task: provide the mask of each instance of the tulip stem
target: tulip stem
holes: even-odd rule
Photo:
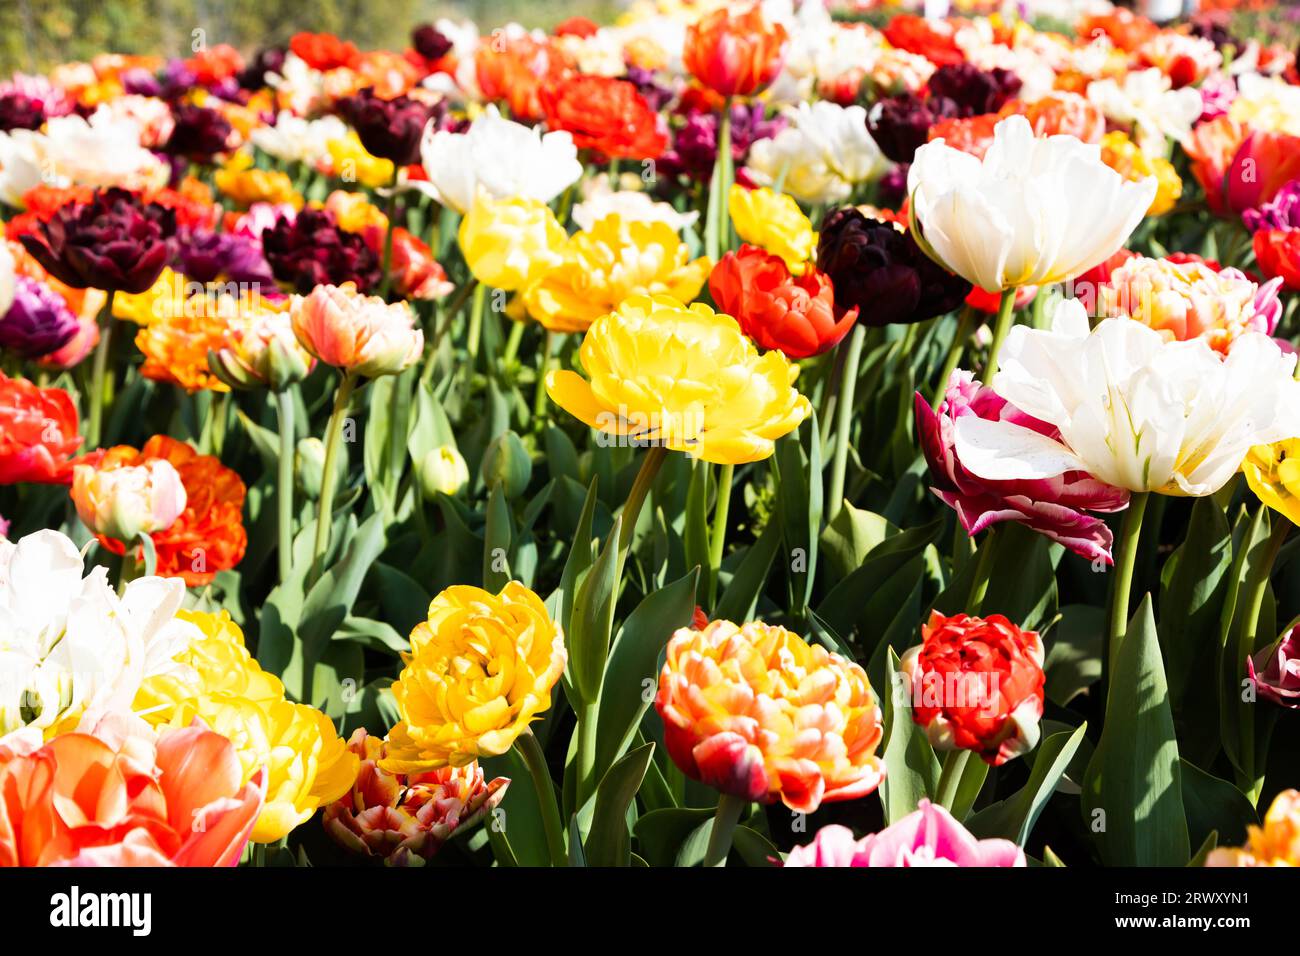
[[[718,588],[718,583],[725,539],[735,466],[729,463],[721,465],[719,473],[713,523],[709,548],[709,577],[707,586],[708,606],[713,608]]]
[[[840,381],[840,392],[836,406],[835,448],[825,504],[827,520],[833,519],[841,508],[844,491],[848,454],[850,441],[849,433],[860,362],[867,328],[860,322],[855,324],[848,343],[848,351]]]
[[[998,528],[994,527],[989,529],[984,541],[978,550],[978,560],[966,604],[967,614],[980,615],[995,564],[995,554],[1000,537]]]
[[[622,556],[630,547],[640,511],[651,487],[667,455],[667,448],[662,445],[655,445],[648,448],[623,509],[619,541],[619,551]]]
[[[449,304],[442,311],[433,334],[420,377],[420,384],[428,384],[432,379],[433,372],[436,366],[436,358],[442,338],[469,297],[471,292],[477,288],[479,284],[472,276],[457,291]]]
[[[100,446],[105,398],[105,381],[108,359],[112,341],[114,290],[108,290],[107,299],[99,314],[98,321],[100,336],[97,344],[92,367],[92,378],[89,399],[89,415],[86,438],[86,450],[94,450]]]
[[[744,811],[748,808],[749,802],[742,797],[729,794],[721,794],[712,824],[703,864],[707,868],[725,866],[732,842],[735,829]]]
[[[957,798],[964,773],[972,752],[964,749],[953,749],[946,754],[943,761],[940,777],[937,783],[933,802],[947,810],[951,810]]]
[[[283,583],[290,577],[292,567],[293,513],[293,494],[295,451],[295,413],[292,393],[288,389],[275,393],[277,407],[280,445],[279,454],[277,488],[277,516],[279,581]]]
[[[540,420],[546,406],[546,380],[551,367],[553,354],[557,343],[560,337],[558,333],[547,331],[545,337],[534,397],[533,414],[536,424],[540,425]]]
[[[322,564],[330,544],[333,505],[336,489],[336,463],[341,443],[343,427],[349,401],[357,381],[356,375],[346,372],[336,392],[332,414],[327,427],[322,480],[312,565],[310,579],[315,582],[323,570]]]
[[[599,699],[575,705],[577,724],[577,744],[575,768],[576,806],[581,807],[591,796],[596,786],[595,767],[598,716],[599,712]]]
[[[1254,654],[1260,615],[1272,570],[1292,523],[1279,515],[1263,548],[1261,559],[1250,562],[1241,599],[1243,611],[1240,628],[1237,633],[1233,664],[1237,670],[1237,686],[1243,686],[1246,658]],[[1239,734],[1240,766],[1238,773],[1239,788],[1251,799],[1252,804],[1257,804],[1264,780],[1255,760],[1255,725],[1253,707],[1240,708]]]
[[[949,380],[952,374],[959,366],[971,333],[971,329],[976,312],[972,306],[965,306],[961,312],[956,331],[938,380],[938,385],[931,404],[933,409],[937,411],[944,402]]]
[[[709,199],[706,209],[705,234],[705,251],[710,260],[715,263],[730,245],[729,191],[733,178],[731,152],[731,98],[727,96],[719,117],[716,157],[710,183]]]
[[[1130,502],[1123,521],[1116,555],[1115,576],[1112,582],[1108,610],[1107,653],[1107,673],[1113,678],[1119,650],[1126,631],[1129,614],[1130,594],[1143,518],[1149,498],[1150,492],[1133,492],[1130,497]]]
[[[482,283],[477,283],[474,288],[467,342],[467,349],[470,361],[471,369],[476,365],[482,331],[487,289]]]
[[[568,863],[564,842],[562,825],[554,787],[540,744],[531,730],[525,730],[517,739],[518,748],[532,778],[541,814],[546,841],[553,866],[562,867]]]
[[[987,363],[982,378],[983,384],[990,385],[998,369],[998,358],[1003,343],[1013,323],[1016,289],[1013,287],[1002,291],[998,314],[995,325]]]

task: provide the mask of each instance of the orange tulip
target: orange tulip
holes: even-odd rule
[[[155,738],[144,724],[131,719],[105,721],[92,733],[61,734],[37,749],[26,749],[22,738],[0,746],[0,866],[235,866],[264,802],[266,770],[260,768],[249,782],[241,785],[242,771],[233,744],[198,721],[186,728],[165,730]]]
[[[1099,107],[1082,95],[1063,91],[1048,94],[1032,102],[1012,100],[1005,104],[999,112],[999,119],[1014,114],[1025,115],[1037,137],[1065,134],[1072,135],[1086,143],[1100,143],[1106,131],[1106,120]]]
[[[704,86],[723,96],[752,95],[772,83],[782,67],[787,34],[783,25],[770,23],[756,4],[736,15],[725,6],[716,9],[688,27],[683,57],[686,68]]]

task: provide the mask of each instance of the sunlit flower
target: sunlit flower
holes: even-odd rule
[[[1102,79],[1089,84],[1087,91],[1088,99],[1100,107],[1108,120],[1131,131],[1134,139],[1144,151],[1152,155],[1163,156],[1167,150],[1167,140],[1184,141],[1203,112],[1200,93],[1192,88],[1172,89],[1169,79],[1158,69],[1128,72],[1121,83],[1113,79]]]
[[[766,188],[748,189],[733,183],[728,199],[728,211],[735,230],[741,239],[782,258],[792,273],[799,275],[815,256],[817,236],[810,221],[803,213],[793,197]]]
[[[736,13],[725,5],[708,12],[688,27],[682,56],[685,67],[701,84],[722,96],[752,95],[771,83],[780,72],[787,35],[784,27],[767,19],[757,2]]]
[[[246,388],[267,387],[276,393],[305,378],[314,366],[315,359],[297,340],[289,313],[285,310],[263,308],[235,315],[224,326],[220,343],[208,353],[208,361],[212,372],[230,387]]]
[[[482,191],[472,207],[462,220],[458,235],[460,247],[470,271],[484,285],[508,291],[524,289],[561,263],[568,237],[547,205],[536,199],[494,199]]]
[[[453,586],[440,593],[430,605],[427,621],[417,625],[411,635],[411,651],[392,691],[401,719],[389,734],[386,755],[378,765],[389,773],[421,773],[447,766],[465,767],[478,758],[504,754],[531,723],[551,707],[550,691],[566,667],[565,638],[536,593],[512,580],[497,596],[471,586]]]
[[[594,320],[618,307],[633,294],[667,294],[686,302],[695,299],[707,279],[710,263],[705,256],[690,261],[688,248],[667,224],[650,222],[626,222],[613,214],[573,236],[563,249],[563,261],[524,290],[524,300],[530,314],[548,329],[563,332],[584,332]]]
[[[1219,847],[1211,851],[1205,865],[1211,867],[1300,866],[1300,791],[1289,789],[1278,794],[1266,814],[1262,826],[1249,825],[1246,845],[1240,848]]]
[[[326,146],[329,155],[330,171],[337,178],[354,181],[371,188],[377,188],[390,185],[394,175],[394,165],[390,160],[374,156],[366,150],[357,134],[350,130],[346,135],[329,141]]]
[[[1101,145],[1101,160],[1130,182],[1139,182],[1153,176],[1159,184],[1156,193],[1147,211],[1147,216],[1158,216],[1170,211],[1182,195],[1183,184],[1172,163],[1162,156],[1151,156],[1144,152],[1121,131],[1112,131],[1103,137]]]
[[[321,285],[306,297],[294,296],[289,312],[293,330],[304,349],[323,363],[366,377],[396,374],[415,362],[423,354],[423,332],[415,326],[414,316],[407,302],[387,303],[380,297],[359,295],[352,283],[341,286]]]
[[[881,713],[862,667],[781,627],[754,622],[741,626],[717,619],[701,630],[681,628],[670,639],[654,705],[664,723],[664,743],[675,764],[687,775],[732,796],[765,803],[780,801],[795,812],[812,813],[825,802],[860,798],[876,789],[884,775],[883,761],[875,753],[882,740]]]
[[[154,459],[140,465],[101,470],[92,465],[83,464],[75,466],[71,495],[81,521],[94,533],[133,543],[140,534],[151,534],[168,529],[184,510],[186,502],[185,489],[175,468],[166,460]]]
[[[1251,449],[1242,463],[1242,469],[1250,488],[1262,502],[1295,524],[1300,525],[1300,437],[1292,437],[1267,445],[1259,445]]]
[[[545,384],[551,399],[580,420],[606,434],[628,436],[649,444],[659,444],[711,462],[734,464],[765,459],[773,453],[776,439],[794,430],[811,412],[810,403],[793,385],[799,369],[777,350],[760,354],[742,332],[736,320],[699,302],[688,307],[669,296],[634,296],[590,325],[578,354],[586,378],[570,370],[550,372]]]
[[[252,156],[246,152],[236,152],[222,167],[214,172],[213,181],[217,189],[236,204],[246,208],[257,202],[284,203],[298,209],[304,201],[294,188],[293,182],[285,172],[255,168]]]
[[[41,388],[24,379],[10,379],[0,372],[0,485],[21,483],[68,484],[72,477],[72,458],[81,444],[76,407],[66,391],[56,388]]]

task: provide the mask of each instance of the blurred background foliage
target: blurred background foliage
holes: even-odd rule
[[[515,20],[530,26],[549,27],[570,16],[587,16],[599,22],[610,22],[624,5],[617,0],[566,0],[562,3],[546,3],[535,0],[463,0],[453,3],[430,0],[0,0],[0,76],[16,71],[42,72],[61,62],[85,60],[105,51],[188,57],[196,30],[203,29],[206,45],[229,43],[247,54],[262,46],[285,41],[297,31],[334,32],[366,48],[403,49],[413,26],[442,17],[470,19],[487,29]]]

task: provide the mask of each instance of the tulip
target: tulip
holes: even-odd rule
[[[171,656],[171,669],[143,681],[131,707],[158,729],[184,727],[199,719],[234,744],[237,772],[245,784],[264,774],[266,798],[250,834],[252,842],[275,843],[313,816],[316,810],[343,797],[354,781],[360,762],[336,733],[332,721],[316,708],[288,700],[281,680],[263,670],[245,647],[242,633],[226,613],[180,611],[179,621],[192,635],[185,645]]]
[[[545,383],[551,400],[605,435],[624,436],[640,444],[659,445],[711,462],[732,465],[765,459],[773,453],[776,439],[794,430],[812,412],[808,400],[793,387],[798,371],[780,352],[758,353],[732,317],[716,313],[701,302],[688,307],[669,296],[632,296],[615,311],[595,321],[585,335],[579,353],[582,368],[591,381],[567,369],[550,372]]]
[[[1012,115],[996,125],[994,142],[982,162],[937,140],[920,147],[908,173],[912,230],[919,245],[940,264],[983,289],[997,290],[1062,281],[1092,268],[1120,248],[1150,206],[1158,186],[1154,178],[1132,184],[1101,162],[1099,149],[1068,137],[1035,138],[1026,119]]]
[[[217,154],[227,151],[232,143],[233,129],[228,120],[215,110],[186,103],[173,105],[174,128],[165,146],[165,151],[194,162],[208,162]]]
[[[72,480],[72,459],[81,442],[75,405],[65,390],[54,388],[39,388],[25,379],[9,379],[0,372],[0,485],[21,483],[66,484]]]
[[[910,648],[900,659],[900,670],[910,687],[912,720],[924,729],[928,740],[936,750],[970,750],[991,766],[999,766],[1037,746],[1044,703],[1043,643],[1035,631],[1023,631],[1000,614],[982,618],[961,613],[947,617],[933,610],[928,623],[922,626],[922,644]]]
[[[731,185],[728,201],[728,212],[736,232],[743,241],[748,242],[782,258],[792,273],[800,275],[814,255],[818,239],[811,223],[791,196],[777,193],[766,187],[748,190],[739,185]]]
[[[88,489],[92,494],[102,481],[112,482],[111,471],[170,464],[179,475],[184,488],[183,510],[173,522],[151,533],[159,576],[182,578],[189,586],[197,587],[209,584],[218,572],[235,567],[243,557],[247,542],[242,515],[247,490],[240,476],[213,456],[199,454],[191,445],[164,435],[155,435],[138,451],[127,446],[117,446],[106,451],[94,466],[96,474],[88,480]],[[124,554],[134,539],[99,534],[99,543],[114,554]]]
[[[1085,143],[1102,143],[1107,128],[1105,115],[1099,107],[1084,96],[1066,91],[1053,91],[1029,102],[1017,99],[1009,100],[997,113],[995,119],[1016,115],[1025,116],[1037,138],[1064,134],[1075,137]]]
[[[940,98],[922,99],[914,94],[905,93],[894,96],[881,98],[874,104],[868,116],[868,125],[871,136],[879,145],[885,156],[897,163],[911,163],[916,150],[927,141],[929,130],[938,120],[956,118],[959,109],[953,101]]]
[[[141,465],[102,469],[89,465],[75,465],[71,494],[80,519],[92,533],[131,543],[139,536],[165,530],[171,526],[185,509],[187,499],[184,486],[176,469],[166,460],[153,460]]]
[[[984,867],[1023,867],[1027,865],[1024,851],[1012,841],[1003,839],[976,839],[945,809],[922,798],[917,810],[879,832],[856,841],[848,827],[831,824],[820,829],[811,844],[793,849],[786,858],[784,867],[908,867],[931,866]]]
[[[35,233],[21,235],[21,241],[28,252],[55,278],[73,288],[94,288],[112,292],[142,293],[151,287],[161,273],[171,254],[170,241],[175,232],[175,214],[156,204],[143,204],[134,196],[121,189],[112,188],[95,194],[91,202],[70,204],[60,207],[49,221],[40,223]]]
[[[325,828],[334,840],[349,851],[383,858],[387,866],[423,865],[454,835],[466,831],[492,813],[504,797],[509,780],[501,777],[487,782],[477,761],[461,768],[450,766],[419,774],[390,774],[379,767],[386,754],[386,743],[368,735],[363,728],[356,729],[348,742],[349,750],[361,760],[360,769],[349,793],[327,807],[322,820]]]
[[[368,293],[379,286],[382,274],[380,261],[361,235],[343,231],[337,225],[332,214],[323,210],[306,209],[292,217],[282,215],[261,235],[266,258],[277,278],[301,294],[308,294],[319,285],[340,285],[350,282],[362,293]]]
[[[710,293],[720,309],[736,318],[744,332],[762,348],[779,350],[792,359],[806,358],[826,352],[842,340],[857,318],[857,307],[837,313],[831,282],[825,274],[813,269],[798,277],[792,276],[782,259],[753,246],[743,245],[738,252],[728,252],[714,269],[709,279]]]
[[[265,769],[242,784],[232,743],[199,723],[153,736],[135,721],[106,722],[93,733],[69,732],[30,752],[18,744],[0,744],[0,789],[9,798],[0,804],[0,866],[143,866],[233,867],[239,860],[265,797]]]
[[[486,286],[511,291],[519,290],[538,280],[549,270],[561,264],[568,237],[547,205],[536,199],[493,199],[481,192],[479,197],[461,223],[458,238],[466,263],[477,280]]]
[[[389,733],[386,756],[378,763],[388,773],[421,773],[445,767],[465,767],[480,757],[504,754],[521,734],[551,706],[551,690],[565,669],[566,655],[564,636],[537,595],[517,582],[509,582],[497,596],[471,586],[453,586],[441,592],[430,604],[428,619],[411,631],[411,652],[392,691],[401,720]]]
[[[1044,480],[988,481],[975,476],[964,467],[953,442],[958,422],[969,416],[991,421],[1007,421],[1050,437],[1060,437],[1055,428],[1020,411],[993,390],[974,381],[970,372],[955,371],[947,384],[943,401],[936,410],[918,393],[914,402],[918,436],[933,483],[931,491],[955,511],[964,529],[972,537],[1001,521],[1017,521],[1088,559],[1112,563],[1112,533],[1103,521],[1084,512],[1088,511],[1115,512],[1127,506],[1128,492],[1105,484],[1078,470]]]
[[[289,312],[292,329],[303,349],[316,359],[352,375],[375,377],[399,373],[419,359],[423,352],[423,332],[417,328],[409,305],[404,302],[389,304],[379,297],[361,295],[354,284],[346,282],[343,286],[319,285],[310,295],[293,297]]]
[[[489,105],[464,133],[428,130],[421,144],[421,163],[428,176],[428,182],[415,181],[410,185],[432,195],[434,199],[464,215],[470,211],[480,190],[497,200],[516,199],[548,203],[581,177],[582,169],[572,135],[568,132],[554,131],[542,134],[539,130],[502,118],[494,106]]]
[[[490,492],[499,486],[507,499],[517,498],[526,491],[532,475],[532,462],[528,451],[515,431],[507,430],[490,443],[484,453],[481,465],[481,473],[484,484]]]
[[[1182,194],[1183,183],[1173,165],[1162,156],[1150,156],[1144,152],[1121,131],[1112,131],[1104,135],[1101,144],[1103,162],[1118,172],[1129,182],[1139,182],[1151,176],[1155,177],[1158,183],[1156,195],[1147,211],[1147,216],[1160,216],[1172,210]]]
[[[1241,467],[1250,488],[1263,503],[1288,519],[1294,524],[1300,524],[1300,438],[1290,438],[1270,444],[1256,446],[1249,451]]]
[[[674,233],[679,233],[693,225],[699,218],[699,212],[679,213],[671,204],[654,200],[648,193],[635,190],[602,191],[595,189],[586,194],[585,200],[574,205],[571,211],[571,220],[583,231],[592,231],[599,222],[611,216],[616,216],[624,223],[661,223],[668,226]]]
[[[0,312],[0,346],[23,358],[40,358],[60,350],[77,335],[80,325],[63,298],[43,283],[25,276],[16,276],[13,285],[14,294],[10,298],[11,304],[6,312]],[[4,280],[0,277],[0,305],[5,297]]]
[[[1280,188],[1271,200],[1254,209],[1248,209],[1242,214],[1243,223],[1253,234],[1253,247],[1259,267],[1268,277],[1281,278],[1289,290],[1300,290],[1300,179],[1295,179]]]
[[[17,129],[30,130],[38,130],[45,124],[46,116],[43,102],[15,90],[0,95],[0,131],[6,132]]]
[[[664,743],[675,764],[688,776],[744,801],[781,802],[795,812],[812,813],[824,802],[855,799],[874,791],[884,775],[883,763],[875,753],[882,739],[881,713],[862,667],[777,626],[754,622],[740,626],[717,619],[701,630],[681,628],[670,639],[654,705],[664,723]]]
[[[747,164],[755,182],[769,187],[780,179],[783,191],[798,200],[810,204],[838,203],[847,200],[855,188],[880,176],[887,165],[886,159],[868,130],[866,111],[860,106],[841,107],[825,100],[812,105],[803,102],[790,114],[791,124],[772,138],[760,140],[751,147]]]
[[[1108,77],[1088,84],[1087,99],[1097,106],[1111,122],[1131,132],[1136,143],[1149,155],[1160,156],[1166,152],[1168,139],[1184,141],[1201,115],[1203,107],[1200,92],[1190,88],[1172,90],[1170,80],[1155,68],[1129,72],[1121,82]]]
[[[108,584],[104,567],[93,568],[83,579],[83,561],[76,545],[60,532],[44,529],[17,540],[0,542],[0,618],[6,622],[6,666],[0,670],[0,738],[28,726],[47,738],[76,727],[84,716],[128,712],[141,683],[154,674],[172,669],[171,658],[189,643],[193,631],[175,618],[186,592],[182,582],[144,576],[128,583],[120,598]]]
[[[1108,283],[1100,289],[1098,312],[1104,315],[1126,315],[1161,332],[1166,338],[1182,341],[1199,337],[1218,351],[1228,351],[1243,334],[1250,331],[1271,335],[1281,317],[1282,306],[1276,295],[1281,279],[1259,286],[1237,269],[1214,268],[1203,262],[1192,261],[1180,263],[1137,256],[1129,259],[1113,270]]]
[[[1300,791],[1289,789],[1279,793],[1267,811],[1262,826],[1248,825],[1246,846],[1239,848],[1220,847],[1211,851],[1205,865],[1211,867],[1300,866]]]
[[[704,86],[724,97],[752,95],[767,86],[776,78],[782,67],[787,34],[783,25],[769,22],[756,2],[741,13],[734,13],[724,5],[704,15],[687,28],[683,60],[687,70]]]
[[[1009,70],[997,68],[986,71],[968,62],[941,65],[931,76],[927,85],[930,97],[944,99],[955,103],[966,116],[999,112],[1005,104],[1019,93],[1023,85],[1021,79]]]
[[[1224,357],[1202,339],[1169,342],[1158,332],[1132,319],[1107,319],[1090,331],[1084,308],[1076,299],[1059,303],[1050,330],[1012,329],[1003,351],[1003,366],[991,385],[997,393],[1026,414],[1060,430],[1059,440],[1018,424],[965,415],[955,425],[955,450],[965,469],[980,478],[995,480],[1047,479],[1081,470],[1108,484],[1131,491],[1193,496],[1214,494],[1235,474],[1250,447],[1300,435],[1300,385],[1292,377],[1296,356],[1284,354],[1270,338],[1255,331],[1242,334]]]
[[[278,393],[305,379],[315,365],[315,359],[296,338],[289,312],[263,308],[250,313],[242,311],[228,320],[223,330],[220,347],[207,353],[211,372],[229,387],[243,389],[266,388]]]
[[[669,295],[686,302],[697,297],[708,275],[709,259],[702,257],[691,260],[687,246],[670,226],[660,222],[626,222],[618,215],[610,215],[573,236],[562,248],[562,261],[524,289],[524,301],[529,313],[551,332],[585,332],[596,319],[612,311],[633,294]]]
[[[668,144],[663,122],[633,83],[608,77],[574,74],[542,87],[540,98],[548,129],[570,132],[577,148],[593,150],[597,155],[610,159],[654,160],[663,153]]]
[[[1292,625],[1276,643],[1247,658],[1246,663],[1248,678],[1254,689],[1257,697],[1290,709],[1300,709],[1300,625]]]
[[[889,324],[915,323],[944,314],[958,307],[970,290],[969,283],[938,266],[922,252],[909,233],[891,223],[871,218],[855,207],[842,207],[831,212],[824,221],[817,249],[817,267],[828,275],[833,283],[836,305],[842,311],[857,309],[864,324],[879,327]]]
[[[420,147],[426,127],[432,116],[432,109],[428,104],[405,96],[399,96],[389,99],[379,97],[371,86],[339,101],[337,107],[340,113],[357,131],[362,143],[370,154],[390,161],[396,166],[407,166],[419,162]]]
[[[420,485],[426,498],[433,499],[437,494],[456,495],[469,483],[468,466],[460,452],[453,445],[443,445],[429,451],[417,465],[417,473],[420,479]]]

